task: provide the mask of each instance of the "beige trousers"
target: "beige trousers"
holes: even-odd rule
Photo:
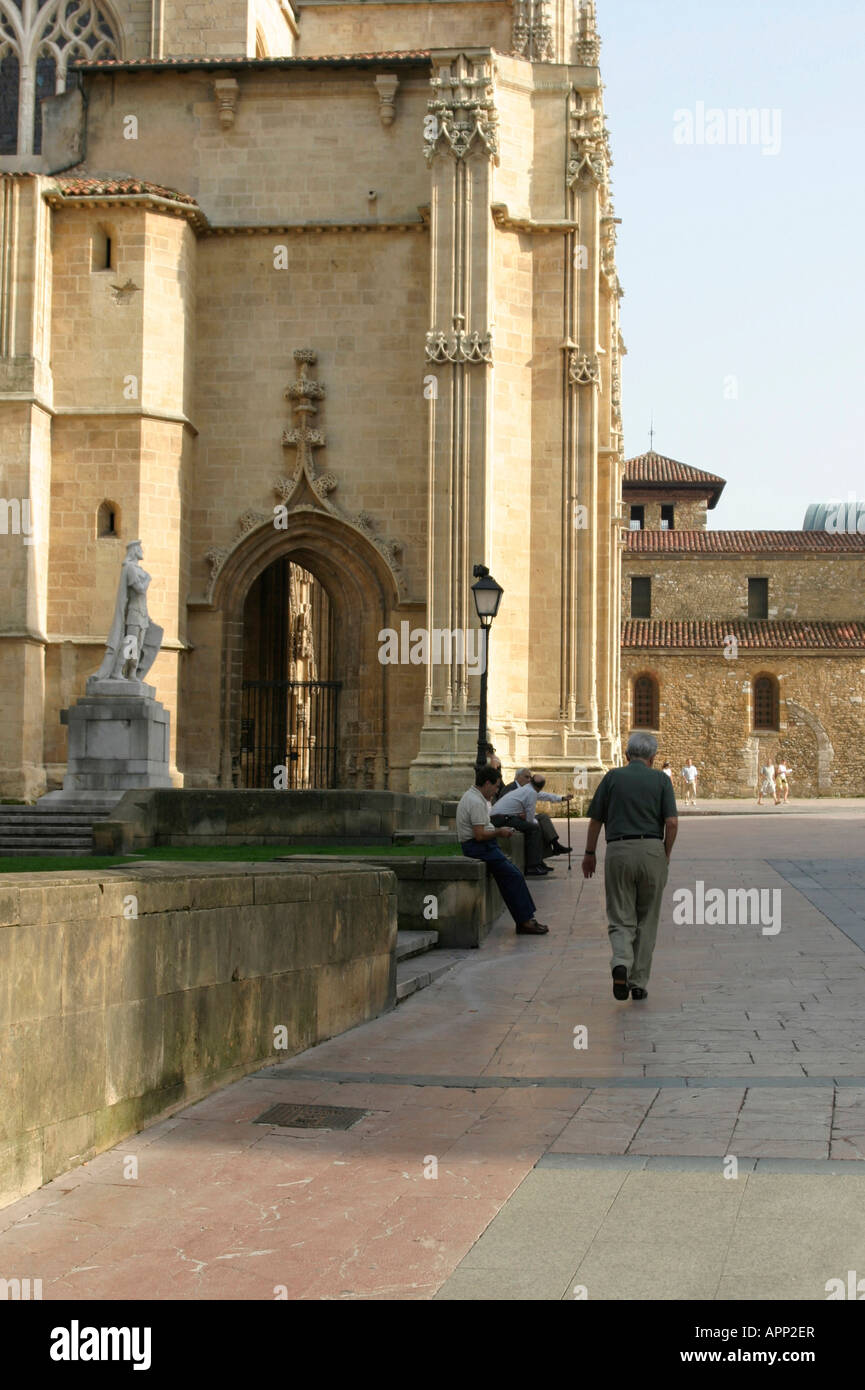
[[[605,885],[608,927],[612,953],[611,968],[620,965],[627,967],[629,984],[646,989],[650,973],[658,926],[662,898],[668,875],[668,864],[662,840],[618,840],[606,846],[605,865]]]

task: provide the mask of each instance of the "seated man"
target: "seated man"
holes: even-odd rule
[[[521,872],[493,842],[497,837],[510,838],[514,832],[511,827],[495,827],[490,819],[489,803],[498,783],[499,773],[490,766],[476,768],[475,785],[465,792],[458,805],[456,819],[457,837],[465,856],[486,861],[516,926],[517,934],[543,935],[548,933],[549,927],[534,920],[535,906]]]
[[[545,845],[544,856],[569,854],[570,850],[562,845],[549,815],[535,812],[536,817],[541,829]],[[533,774],[531,778],[531,785],[538,791],[537,800],[558,803],[569,802],[571,798],[570,793],[562,796],[544,792],[545,778],[539,774]]]
[[[495,827],[509,827],[525,836],[525,877],[546,877],[552,870],[543,863],[544,839],[541,827],[534,815],[534,808],[537,798],[535,791],[531,784],[531,771],[525,768],[517,769],[513,789],[504,791],[496,800],[492,823]]]

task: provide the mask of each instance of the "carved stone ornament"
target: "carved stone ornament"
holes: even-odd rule
[[[495,106],[493,73],[489,62],[482,60],[473,61],[461,53],[450,67],[439,69],[441,75],[431,78],[431,85],[436,94],[428,103],[428,113],[424,121],[425,155],[430,163],[440,147],[450,149],[458,159],[466,156],[477,141],[497,166],[499,162],[498,133],[498,114]]]
[[[223,130],[230,130],[235,124],[239,94],[239,84],[236,78],[217,78],[213,84],[219,122]]]
[[[581,353],[579,347],[569,345],[566,349],[568,356],[568,381],[575,385],[592,385],[600,387],[601,383],[601,372],[599,356]]]
[[[269,512],[247,509],[238,519],[238,534],[231,546],[210,548],[204,556],[212,568],[206,600],[211,601],[215,582],[227,559],[251,532],[266,525],[278,525],[278,512],[323,511],[355,530],[373,545],[383,557],[394,577],[400,597],[406,597],[406,585],[399,558],[403,548],[399,541],[381,536],[372,517],[367,512],[347,513],[330,500],[329,495],[339,485],[336,476],[328,470],[319,474],[314,463],[313,450],[325,446],[325,434],[310,423],[326,393],[324,384],[308,374],[308,368],[317,362],[317,353],[311,349],[297,349],[293,355],[298,367],[298,377],[287,389],[285,395],[290,400],[298,422],[294,428],[283,432],[282,446],[297,449],[297,464],[291,475],[278,478],[272,486],[280,505]]]
[[[601,187],[606,185],[608,162],[607,141],[603,124],[603,113],[595,97],[572,89],[568,105],[570,150],[567,171],[567,183],[570,188],[580,181],[591,181]]]
[[[452,330],[447,333],[434,330],[426,334],[425,355],[428,363],[481,363],[492,364],[492,333],[489,329],[483,337],[477,332],[468,333],[463,329],[464,315],[455,315]]]
[[[539,62],[554,62],[554,51],[552,31],[549,14],[549,0],[514,0],[514,10],[512,40],[512,53],[516,56]]]
[[[392,125],[396,117],[395,98],[397,89],[399,85],[399,80],[396,74],[380,74],[375,77],[374,81],[379,97],[379,112],[381,123],[386,127]]]
[[[579,0],[578,13],[578,35],[576,45],[577,64],[589,66],[597,66],[600,58],[600,38],[597,25],[595,0]]]

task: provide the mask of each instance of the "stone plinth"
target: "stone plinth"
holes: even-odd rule
[[[155,698],[155,688],[137,680],[101,680],[89,678],[85,696],[69,709],[61,712],[61,722],[69,727],[67,770],[59,798],[78,796],[82,793],[116,793],[134,789],[172,787],[169,769],[169,713]]]

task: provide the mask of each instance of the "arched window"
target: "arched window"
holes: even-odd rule
[[[119,508],[113,501],[105,500],[98,507],[96,533],[98,538],[115,537],[120,535],[120,513]]]
[[[120,56],[117,25],[105,0],[16,0],[0,0],[0,155],[27,155],[40,153],[42,134],[40,102],[46,97],[66,91],[68,66],[76,59],[93,60]]]
[[[633,712],[632,727],[638,729],[659,729],[659,689],[657,680],[652,675],[644,674],[634,679],[633,692]]]
[[[753,731],[779,731],[779,692],[777,679],[769,675],[762,675],[755,679],[753,685]]]

